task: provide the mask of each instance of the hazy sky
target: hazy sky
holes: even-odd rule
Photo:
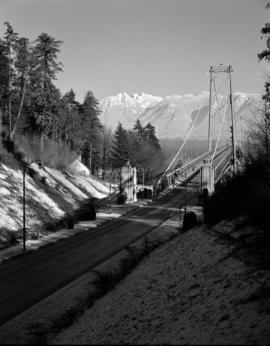
[[[233,66],[233,90],[260,94],[263,89],[263,75],[267,66],[258,62],[257,53],[264,49],[265,43],[260,37],[260,30],[266,22],[270,22],[270,10],[265,9],[266,0],[0,0],[1,37],[4,31],[4,21],[9,21],[20,35],[34,39],[43,31],[64,42],[59,57],[64,65],[64,72],[58,75],[57,85],[63,93],[72,88],[81,102],[86,90],[92,90],[98,99],[124,91],[129,93],[142,92],[160,96],[191,93],[196,94],[208,88],[208,72],[210,65],[221,64]]]

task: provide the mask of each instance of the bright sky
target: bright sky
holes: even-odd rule
[[[265,48],[265,41],[260,39],[260,30],[266,22],[270,22],[270,10],[265,9],[266,0],[0,0],[1,25],[0,30],[1,37],[5,29],[3,23],[8,20],[20,35],[34,40],[41,32],[45,32],[60,40],[64,41],[61,50],[60,59],[64,65],[64,72],[58,75],[57,85],[63,93],[73,88],[80,102],[87,90],[92,90],[98,99],[121,92],[133,93],[144,92],[159,96],[190,93],[197,94],[209,87],[207,72],[210,66],[221,64],[233,66],[233,90],[251,93],[262,93],[266,64],[258,63],[257,54]]]

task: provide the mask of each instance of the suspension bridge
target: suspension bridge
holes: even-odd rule
[[[146,236],[165,221],[179,208],[196,203],[198,195],[197,191],[189,191],[189,195],[179,187],[164,194],[144,208],[136,207],[130,212],[117,219],[99,226],[96,231],[86,232],[80,232],[74,236],[68,237],[36,251],[23,252],[12,260],[0,265],[1,288],[0,301],[1,306],[0,317],[0,326],[15,317],[82,275],[92,270],[98,265],[123,249],[127,250],[130,245],[139,240],[146,244]],[[241,163],[236,156],[236,135],[233,108],[231,74],[232,70],[231,66],[225,67],[221,65],[217,67],[211,67],[209,72],[210,78],[209,107],[207,135],[208,139],[208,146],[205,152],[179,166],[179,159],[199,119],[200,113],[200,108],[188,130],[185,139],[165,171],[160,176],[154,188],[156,192],[165,183],[170,186],[176,183],[185,183],[195,181],[202,192],[212,193],[217,182],[226,174],[236,172],[239,168]],[[222,85],[228,84],[228,95],[224,98],[220,99],[216,85],[216,77],[223,73],[226,77]],[[124,174],[130,180],[137,176],[135,167],[135,175],[130,166],[126,166]],[[133,181],[128,181],[131,187],[129,191],[136,196]],[[229,110],[230,120],[224,121]],[[213,112],[218,116],[214,117]]]
[[[227,174],[233,174],[241,167],[241,163],[236,154],[236,145],[237,141],[235,119],[232,92],[232,80],[231,75],[233,71],[231,66],[224,66],[221,64],[218,66],[211,66],[209,72],[210,79],[209,88],[209,104],[207,136],[208,138],[208,144],[207,151],[179,167],[176,164],[184,150],[200,117],[202,107],[198,110],[194,119],[187,132],[186,137],[165,171],[160,176],[154,189],[156,194],[165,187],[172,186],[178,183],[185,183],[196,180],[199,185],[201,192],[205,192],[210,195],[213,193],[216,183],[222,179]],[[217,83],[218,77],[225,74],[225,79],[217,90]],[[220,98],[219,92],[227,83],[227,91],[224,97]],[[218,115],[215,120],[218,123],[214,124],[212,116],[214,112]],[[229,117],[229,121],[225,119]]]

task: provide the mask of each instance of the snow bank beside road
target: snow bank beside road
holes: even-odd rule
[[[231,247],[217,242],[217,237],[205,231],[205,228],[193,229],[171,241],[153,252],[122,282],[113,290],[94,304],[74,325],[62,332],[54,339],[53,343],[60,344],[178,344],[269,344],[270,309],[267,297],[257,300],[252,298],[258,293],[262,286],[270,283],[270,273],[252,271],[242,262],[230,256]]]
[[[0,164],[1,179],[0,184],[0,188],[10,191],[8,194],[2,192],[0,202],[0,227],[5,227],[11,230],[16,230],[22,227],[22,193],[23,188],[22,179],[22,173],[20,170],[12,169],[3,164]],[[33,179],[26,174],[26,204],[27,202],[26,211],[26,217],[28,222],[27,226],[31,226],[34,224],[40,225],[40,220],[44,213],[48,213],[52,218],[63,216],[64,212],[52,198],[42,191],[38,189]],[[39,215],[34,212],[35,205],[42,204],[44,210],[40,210]],[[36,219],[34,223],[32,222]]]
[[[31,166],[33,178],[26,173],[26,226],[29,231],[27,235],[31,238],[30,233],[37,235],[44,230],[42,229],[44,222],[53,222],[63,217],[65,213],[71,212],[78,207],[80,202],[91,197],[99,199],[106,197],[109,193],[109,188],[104,184],[91,176],[80,176],[67,174],[58,170],[45,167],[40,170],[35,162]],[[11,231],[18,231],[22,229],[23,210],[22,206],[23,184],[23,177],[22,170],[9,167],[0,163],[0,229],[5,228]],[[19,238],[22,232],[17,232]],[[0,246],[6,246],[0,243]]]

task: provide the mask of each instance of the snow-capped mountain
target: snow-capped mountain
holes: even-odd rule
[[[119,122],[121,122],[124,128],[128,129],[132,128],[137,119],[142,117],[146,110],[156,105],[163,100],[162,98],[142,93],[134,94],[131,96],[126,93],[120,93],[115,96],[110,96],[105,98],[101,101],[100,106],[102,111],[101,118],[101,122],[114,129],[116,128]]]
[[[119,122],[127,129],[132,129],[137,119],[141,121],[142,125],[146,125],[149,122],[155,126],[158,138],[177,138],[185,136],[195,117],[197,118],[192,134],[191,138],[204,139],[207,137],[209,106],[209,92],[204,91],[197,95],[187,94],[181,96],[177,95],[162,97],[141,93],[130,95],[126,93],[120,93],[117,95],[104,98],[100,103],[101,113],[100,119],[103,124],[115,130]],[[260,95],[237,92],[233,94],[233,108],[235,116],[237,129],[246,128],[249,120],[253,117],[253,113],[258,109],[261,99]],[[216,97],[212,94],[212,110],[211,108],[212,130],[216,136],[223,118],[223,128],[222,133],[228,132],[231,124],[231,117],[229,99],[228,95],[219,95]]]

